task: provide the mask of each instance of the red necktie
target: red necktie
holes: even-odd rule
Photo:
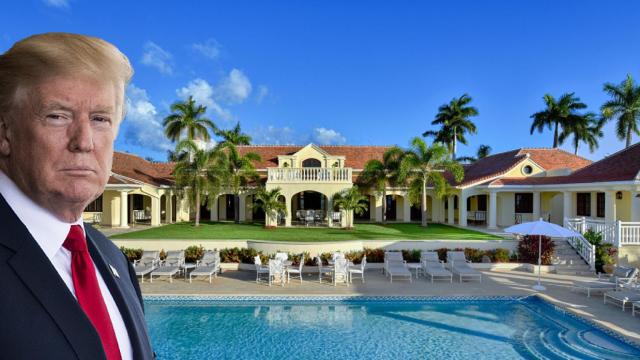
[[[96,275],[94,265],[89,254],[87,245],[83,231],[80,225],[71,225],[71,228],[63,246],[72,253],[71,270],[73,283],[77,299],[80,305],[97,331],[102,343],[104,351],[108,360],[116,360],[121,359],[121,356],[116,336],[106,305],[102,296]]]

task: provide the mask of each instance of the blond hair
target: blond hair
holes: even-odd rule
[[[111,81],[125,88],[133,75],[133,70],[127,57],[123,54],[112,44],[104,40],[94,37],[76,34],[64,33],[45,33],[28,37],[16,43],[6,52],[0,56],[0,115],[9,113],[16,105],[16,97],[19,91],[29,88],[50,77],[83,74],[94,76],[99,79]],[[123,119],[125,114],[124,93],[120,93],[118,97],[119,105],[122,109],[122,116],[119,120]]]

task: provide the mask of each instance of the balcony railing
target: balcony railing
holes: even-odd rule
[[[268,168],[268,182],[275,183],[350,183],[352,182],[352,168]]]

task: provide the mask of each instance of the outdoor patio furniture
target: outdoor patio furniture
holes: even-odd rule
[[[157,268],[160,262],[160,251],[143,251],[142,257],[138,260],[134,260],[133,264],[136,276],[140,276],[141,283],[144,281],[144,276],[150,273]]]
[[[193,276],[209,276],[209,283],[213,282],[212,281],[212,276],[216,276],[220,270],[220,257],[219,252],[215,251],[206,251],[202,259],[197,261],[195,265],[195,269],[189,274],[189,281],[191,284]]]
[[[261,260],[259,255],[254,257],[254,263],[256,271],[256,283],[258,283],[262,274],[269,274],[269,267],[265,265],[262,264]]]
[[[386,270],[387,274],[390,278],[390,282],[393,282],[393,277],[407,278],[412,283],[412,275],[409,269],[408,269],[406,261],[402,260],[397,260],[393,259],[387,261],[387,268]]]
[[[273,282],[279,282],[284,288],[285,280],[285,271],[284,266],[281,260],[277,259],[270,259],[268,265],[268,283],[270,287]]]
[[[332,221],[333,224],[337,224],[337,226],[341,226],[341,212],[337,211],[335,211],[331,213],[331,217]]]
[[[169,251],[165,259],[159,267],[150,273],[150,282],[153,282],[153,276],[169,276],[169,282],[172,282],[173,276],[177,274],[183,270],[182,266],[185,260],[184,255],[184,250],[178,251]]]
[[[618,287],[629,284],[634,281],[638,274],[638,269],[630,267],[617,266],[611,274],[599,274],[598,280],[590,281],[575,281],[572,286],[571,290],[585,290],[589,298],[591,293],[592,292],[603,292],[617,289]]]
[[[316,256],[316,262],[318,266],[318,268],[319,282],[322,283],[322,279],[323,275],[328,274],[332,274],[334,269],[332,268],[334,267],[325,267],[322,262],[322,260],[320,256]]]
[[[603,297],[604,304],[610,303],[612,302],[621,306],[624,312],[626,305],[635,302],[640,301],[640,285],[632,284],[634,285],[627,285],[623,286],[620,290],[606,291]]]
[[[389,261],[394,260],[401,261],[405,260],[403,258],[402,252],[396,251],[388,251],[390,252],[385,252],[384,257],[384,261],[383,270],[382,268],[383,273],[387,274],[388,262]]]
[[[345,258],[336,258],[333,271],[333,283],[336,287],[338,281],[346,283],[349,287],[349,276],[348,263]]]
[[[286,268],[287,278],[287,283],[289,283],[291,279],[291,275],[293,274],[294,276],[299,278],[301,284],[303,281],[303,274],[304,258],[304,254],[301,254],[300,257],[299,263],[297,268],[290,266]]]
[[[458,276],[461,283],[465,278],[474,279],[476,278],[480,281],[482,281],[482,274],[478,271],[470,267],[469,264],[472,263],[465,258],[464,252],[460,251],[448,251],[447,254],[447,262],[451,271],[454,275]]]
[[[287,261],[289,257],[288,254],[288,253],[283,252],[279,252],[275,254],[274,259],[275,259],[279,260],[283,262]]]
[[[310,224],[314,225],[315,219],[314,211],[312,210],[307,210],[305,216],[305,223],[307,227]]]
[[[348,270],[349,272],[349,281],[352,282],[354,273],[355,274],[360,274],[361,279],[363,284],[364,284],[365,280],[364,279],[364,273],[366,265],[366,254],[362,259],[361,263],[359,265],[355,265],[349,266]]]
[[[297,210],[296,213],[296,217],[300,223],[304,223],[305,221],[305,211],[303,210]]]
[[[632,316],[635,316],[635,312],[638,311],[640,311],[640,301],[634,301],[632,304]]]
[[[336,260],[341,258],[344,259],[345,257],[344,253],[340,252],[341,251],[337,251],[332,253],[331,260],[328,260],[328,264],[331,265],[333,265],[334,264]]]
[[[437,252],[421,252],[421,263],[425,276],[429,276],[432,284],[435,278],[438,278],[448,280],[452,283],[453,274],[444,267],[444,263],[439,258]]]

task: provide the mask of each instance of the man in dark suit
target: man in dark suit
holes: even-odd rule
[[[83,209],[101,194],[110,175],[113,153],[113,143],[124,115],[124,91],[133,73],[128,60],[114,45],[97,38],[73,34],[49,33],[30,37],[20,41],[0,57],[0,359],[148,359],[154,357],[145,323],[141,293],[132,267],[117,247],[92,227],[82,222]]]

